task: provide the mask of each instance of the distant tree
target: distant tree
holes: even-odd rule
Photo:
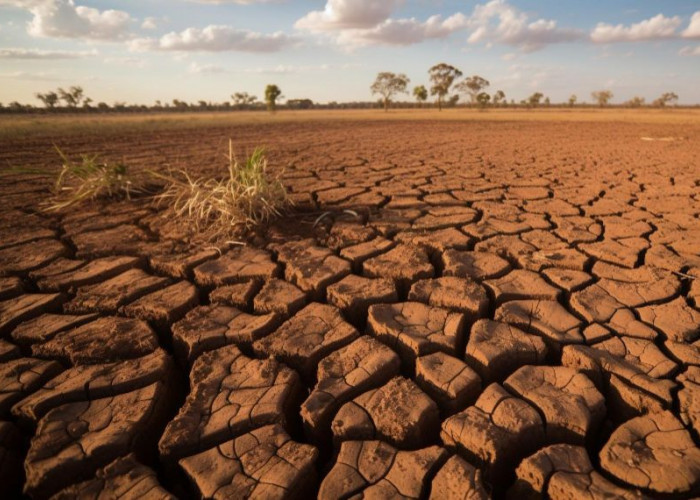
[[[628,107],[634,108],[638,108],[645,105],[645,97],[636,96],[631,99],[625,102],[624,105]]]
[[[433,96],[437,96],[437,101],[439,110],[442,110],[443,99],[448,95],[455,79],[462,76],[462,72],[453,66],[445,63],[440,63],[430,68],[429,74],[432,85],[429,93]]]
[[[544,105],[548,107],[551,105],[551,102],[549,97],[546,97],[544,101]]]
[[[490,82],[487,80],[477,75],[474,75],[462,81],[455,86],[456,90],[461,93],[465,93],[470,96],[470,101],[473,105],[478,102],[477,98],[482,91],[490,86]]]
[[[81,86],[71,86],[67,91],[62,88],[58,88],[58,92],[60,99],[64,101],[69,108],[75,108],[79,106],[84,96],[84,92]]]
[[[199,100],[198,103],[198,107],[203,110],[208,108],[208,104],[207,102],[203,100]]]
[[[449,107],[453,107],[457,106],[457,104],[460,98],[459,94],[455,94],[450,97],[446,103],[447,106]]]
[[[93,99],[88,97],[87,97],[83,99],[83,108],[88,109],[92,108],[91,107],[91,103],[93,102]]]
[[[480,92],[476,97],[476,101],[481,109],[484,110],[488,105],[491,99],[491,97],[488,93],[484,92]]]
[[[277,99],[281,97],[282,92],[278,86],[273,84],[268,84],[265,90],[265,100],[267,107],[268,111],[272,112],[276,112],[276,103]]]
[[[246,109],[253,105],[257,101],[257,97],[249,94],[246,92],[236,92],[231,96],[235,107],[238,109]]]
[[[46,108],[50,109],[54,109],[59,100],[59,95],[55,92],[51,91],[44,94],[38,93],[35,94],[36,98],[40,100],[44,104]]]
[[[603,90],[599,91],[595,91],[591,93],[593,100],[597,102],[600,107],[604,107],[608,105],[614,94],[609,90]]]
[[[8,104],[8,109],[13,112],[20,112],[25,110],[25,106],[20,103],[16,101],[13,101]]]
[[[103,102],[99,102],[97,105],[98,110],[102,111],[106,111],[110,109],[110,107],[107,103]]]
[[[292,99],[288,100],[286,104],[289,109],[309,109],[313,108],[314,104],[311,99],[305,98],[307,99]]]
[[[424,85],[419,85],[421,86],[416,86],[413,90],[413,95],[420,105],[422,107],[425,102],[428,98],[428,91]]]
[[[537,107],[539,106],[541,101],[544,96],[541,92],[534,92],[527,100],[527,104],[531,107]]]
[[[573,108],[577,101],[577,96],[574,94],[572,94],[569,98],[568,103],[569,107]]]
[[[663,108],[667,106],[667,105],[676,104],[678,100],[678,95],[673,92],[667,92],[653,102],[653,106]]]
[[[507,104],[506,96],[504,92],[502,90],[498,90],[494,95],[493,97],[493,101],[494,105]]]
[[[387,113],[389,106],[389,104],[393,96],[398,93],[407,93],[406,89],[410,80],[405,74],[397,74],[390,72],[380,72],[373,83],[370,88],[373,95],[377,94],[381,95],[384,109]]]

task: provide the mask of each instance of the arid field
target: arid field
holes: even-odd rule
[[[434,498],[692,498],[700,494],[700,110],[466,110],[239,113],[165,115],[0,117],[0,171],[61,166],[56,146],[71,158],[94,153],[134,171],[182,169],[216,177],[225,169],[229,138],[241,154],[265,146],[272,173],[280,174],[294,206],[283,218],[231,241],[208,244],[188,239],[181,223],[147,197],[90,201],[55,213],[43,210],[54,179],[27,173],[0,176],[0,496],[167,498]]]

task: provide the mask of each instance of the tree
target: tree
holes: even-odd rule
[[[530,107],[538,107],[541,101],[544,96],[541,92],[535,92],[528,98],[527,103]]]
[[[549,97],[546,97],[544,101],[544,105],[548,107],[551,105],[551,102]]]
[[[277,85],[269,84],[265,90],[265,100],[267,107],[268,111],[272,112],[276,112],[276,103],[277,99],[281,97],[282,93],[281,89]]]
[[[502,103],[506,104],[506,97],[505,93],[501,90],[499,90],[494,94],[493,99],[494,106],[495,105],[499,105]]]
[[[388,108],[392,97],[398,93],[407,93],[406,89],[410,80],[405,74],[397,74],[390,72],[380,72],[377,76],[374,82],[370,87],[373,95],[378,94],[382,96],[384,110],[388,113]]]
[[[231,96],[233,100],[234,105],[239,109],[246,109],[251,106],[257,101],[257,97],[249,94],[246,92],[236,92]]]
[[[431,86],[430,93],[433,96],[437,96],[438,109],[441,111],[444,97],[448,95],[455,79],[462,76],[462,72],[458,69],[445,63],[440,63],[430,68],[429,73],[430,79],[433,85]]]
[[[599,91],[595,91],[591,93],[592,98],[597,102],[600,107],[604,107],[608,105],[610,101],[613,97],[613,93],[609,90],[603,90]]]
[[[569,97],[568,103],[569,107],[573,108],[577,101],[577,96],[573,94]]]
[[[306,98],[301,99],[292,99],[288,100],[286,104],[289,109],[300,109],[298,110],[312,109],[314,105],[313,100]]]
[[[645,98],[638,96],[636,96],[624,103],[627,107],[638,108],[644,105],[645,103]]]
[[[93,100],[92,98],[87,97],[83,99],[83,108],[88,109],[90,109],[92,104]]]
[[[490,86],[490,82],[487,80],[475,74],[474,76],[467,78],[455,86],[459,92],[469,94],[471,103],[474,104],[478,102],[478,97],[481,92]]]
[[[419,103],[421,107],[422,107],[424,103],[428,98],[428,91],[424,85],[419,85],[421,86],[416,86],[413,90],[413,95]]]
[[[55,92],[51,91],[44,94],[38,93],[35,94],[36,98],[40,100],[44,104],[46,108],[50,109],[54,109],[59,100],[59,95]]]
[[[81,102],[83,98],[84,92],[81,86],[71,86],[67,91],[62,88],[58,88],[58,94],[60,95],[60,99],[64,101],[69,108],[76,108]]]
[[[488,105],[491,99],[491,97],[488,93],[484,92],[482,92],[477,95],[476,100],[476,101],[481,109],[484,110]]]
[[[663,108],[667,106],[667,105],[674,104],[678,101],[678,95],[673,92],[667,92],[653,102],[653,106]]]

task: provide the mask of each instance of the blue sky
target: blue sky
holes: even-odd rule
[[[447,62],[461,69],[465,75],[479,74],[492,82],[489,91],[503,90],[509,99],[519,100],[539,90],[557,103],[576,93],[581,101],[589,101],[592,90],[611,89],[618,103],[639,95],[650,101],[667,91],[676,91],[682,103],[700,103],[700,2],[696,0],[643,1],[517,0],[137,0],[0,0],[0,102],[16,101],[38,104],[34,93],[79,84],[94,101],[148,103],[174,100],[223,102],[234,92],[245,91],[261,98],[266,83],[278,83],[286,98],[310,98],[318,102],[374,99],[368,90],[378,71],[406,72],[413,85],[428,84],[427,69],[437,62]]]

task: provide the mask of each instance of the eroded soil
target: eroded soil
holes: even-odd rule
[[[0,164],[49,165],[57,160],[48,148],[54,141],[69,154],[99,152],[137,168],[183,167],[212,174],[222,167],[225,142],[232,136],[241,149],[267,144],[273,168],[281,169],[297,209],[290,217],[251,237],[248,245],[194,246],[183,239],[182,227],[144,199],[92,205],[50,215],[37,209],[50,188],[46,178],[2,178],[0,227],[0,478],[4,493],[63,498],[109,496],[206,498],[537,498],[690,498],[700,492],[700,126],[607,123],[309,122],[143,133],[31,136],[0,145]],[[674,142],[642,141],[641,137],[678,137]]]

